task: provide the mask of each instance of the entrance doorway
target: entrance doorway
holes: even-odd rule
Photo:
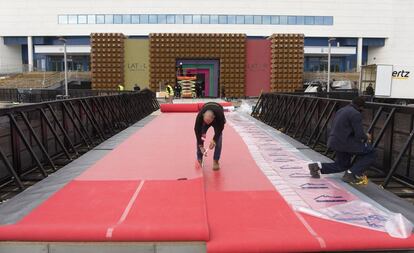
[[[178,70],[177,75],[192,76],[196,76],[196,86],[201,92],[201,97],[220,97],[219,76],[219,59],[211,59],[207,60],[201,59],[176,59],[176,66]],[[182,73],[179,72],[182,70]]]

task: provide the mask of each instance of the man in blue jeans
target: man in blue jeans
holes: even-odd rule
[[[222,143],[222,133],[226,121],[223,108],[220,104],[214,102],[210,102],[205,104],[197,115],[195,124],[194,129],[196,137],[197,143],[197,160],[201,165],[203,157],[206,155],[206,150],[204,147],[204,142],[203,138],[205,138],[207,131],[209,127],[213,126],[215,134],[209,145],[209,149],[215,148],[214,152],[213,161],[213,170],[219,170],[220,168],[219,161],[221,153]]]
[[[364,132],[362,122],[362,111],[365,105],[365,100],[361,97],[357,97],[353,99],[352,103],[338,110],[333,121],[331,131],[328,140],[328,147],[332,150],[336,152],[335,163],[312,163],[308,165],[310,173],[313,178],[320,178],[320,173],[325,174],[336,173],[345,171],[342,180],[348,183],[359,185],[365,185],[369,182],[367,178],[364,174],[364,171],[372,165],[376,159],[376,153],[371,144],[371,135]],[[352,156],[356,156],[355,164],[351,164]]]

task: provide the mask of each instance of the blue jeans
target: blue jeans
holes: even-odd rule
[[[215,147],[213,159],[215,160],[219,160],[221,155],[222,143],[222,134],[221,134],[218,139]],[[200,150],[200,149],[197,144],[197,160],[202,160],[203,156],[203,155]],[[203,125],[202,130],[202,135],[205,136],[207,132],[207,131],[210,126],[206,125]]]
[[[373,164],[375,163],[377,156],[375,149],[369,144],[366,144],[362,153],[358,153],[336,152],[335,163],[322,163],[322,167],[321,172],[323,174],[328,174],[342,172],[349,169],[354,175],[361,176],[365,170],[369,168]],[[353,165],[351,167],[351,160],[354,155],[357,157]]]

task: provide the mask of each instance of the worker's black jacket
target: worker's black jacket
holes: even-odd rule
[[[182,91],[182,87],[180,85],[176,84],[174,87],[175,94],[176,93],[180,93]]]
[[[332,125],[328,140],[328,147],[335,151],[350,153],[358,153],[363,152],[364,147],[367,140],[367,136],[363,130],[362,119],[362,115],[352,103],[338,110],[335,115]]]
[[[214,135],[213,139],[216,143],[222,133],[226,121],[223,108],[220,104],[213,102],[209,102],[204,105],[198,114],[196,120],[194,128],[195,133],[197,141],[197,145],[203,145],[204,142],[201,137],[202,137],[202,128],[204,124],[203,115],[207,110],[211,110],[214,113],[215,117],[211,124],[208,126],[213,126],[215,134]]]

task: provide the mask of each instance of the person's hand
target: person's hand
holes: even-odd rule
[[[213,149],[216,145],[215,141],[213,140],[212,140],[209,145],[209,149]]]
[[[372,135],[369,133],[367,133],[367,142],[370,143],[372,142]]]
[[[207,156],[206,150],[202,145],[200,148],[199,146],[200,152],[204,155],[202,156]]]

